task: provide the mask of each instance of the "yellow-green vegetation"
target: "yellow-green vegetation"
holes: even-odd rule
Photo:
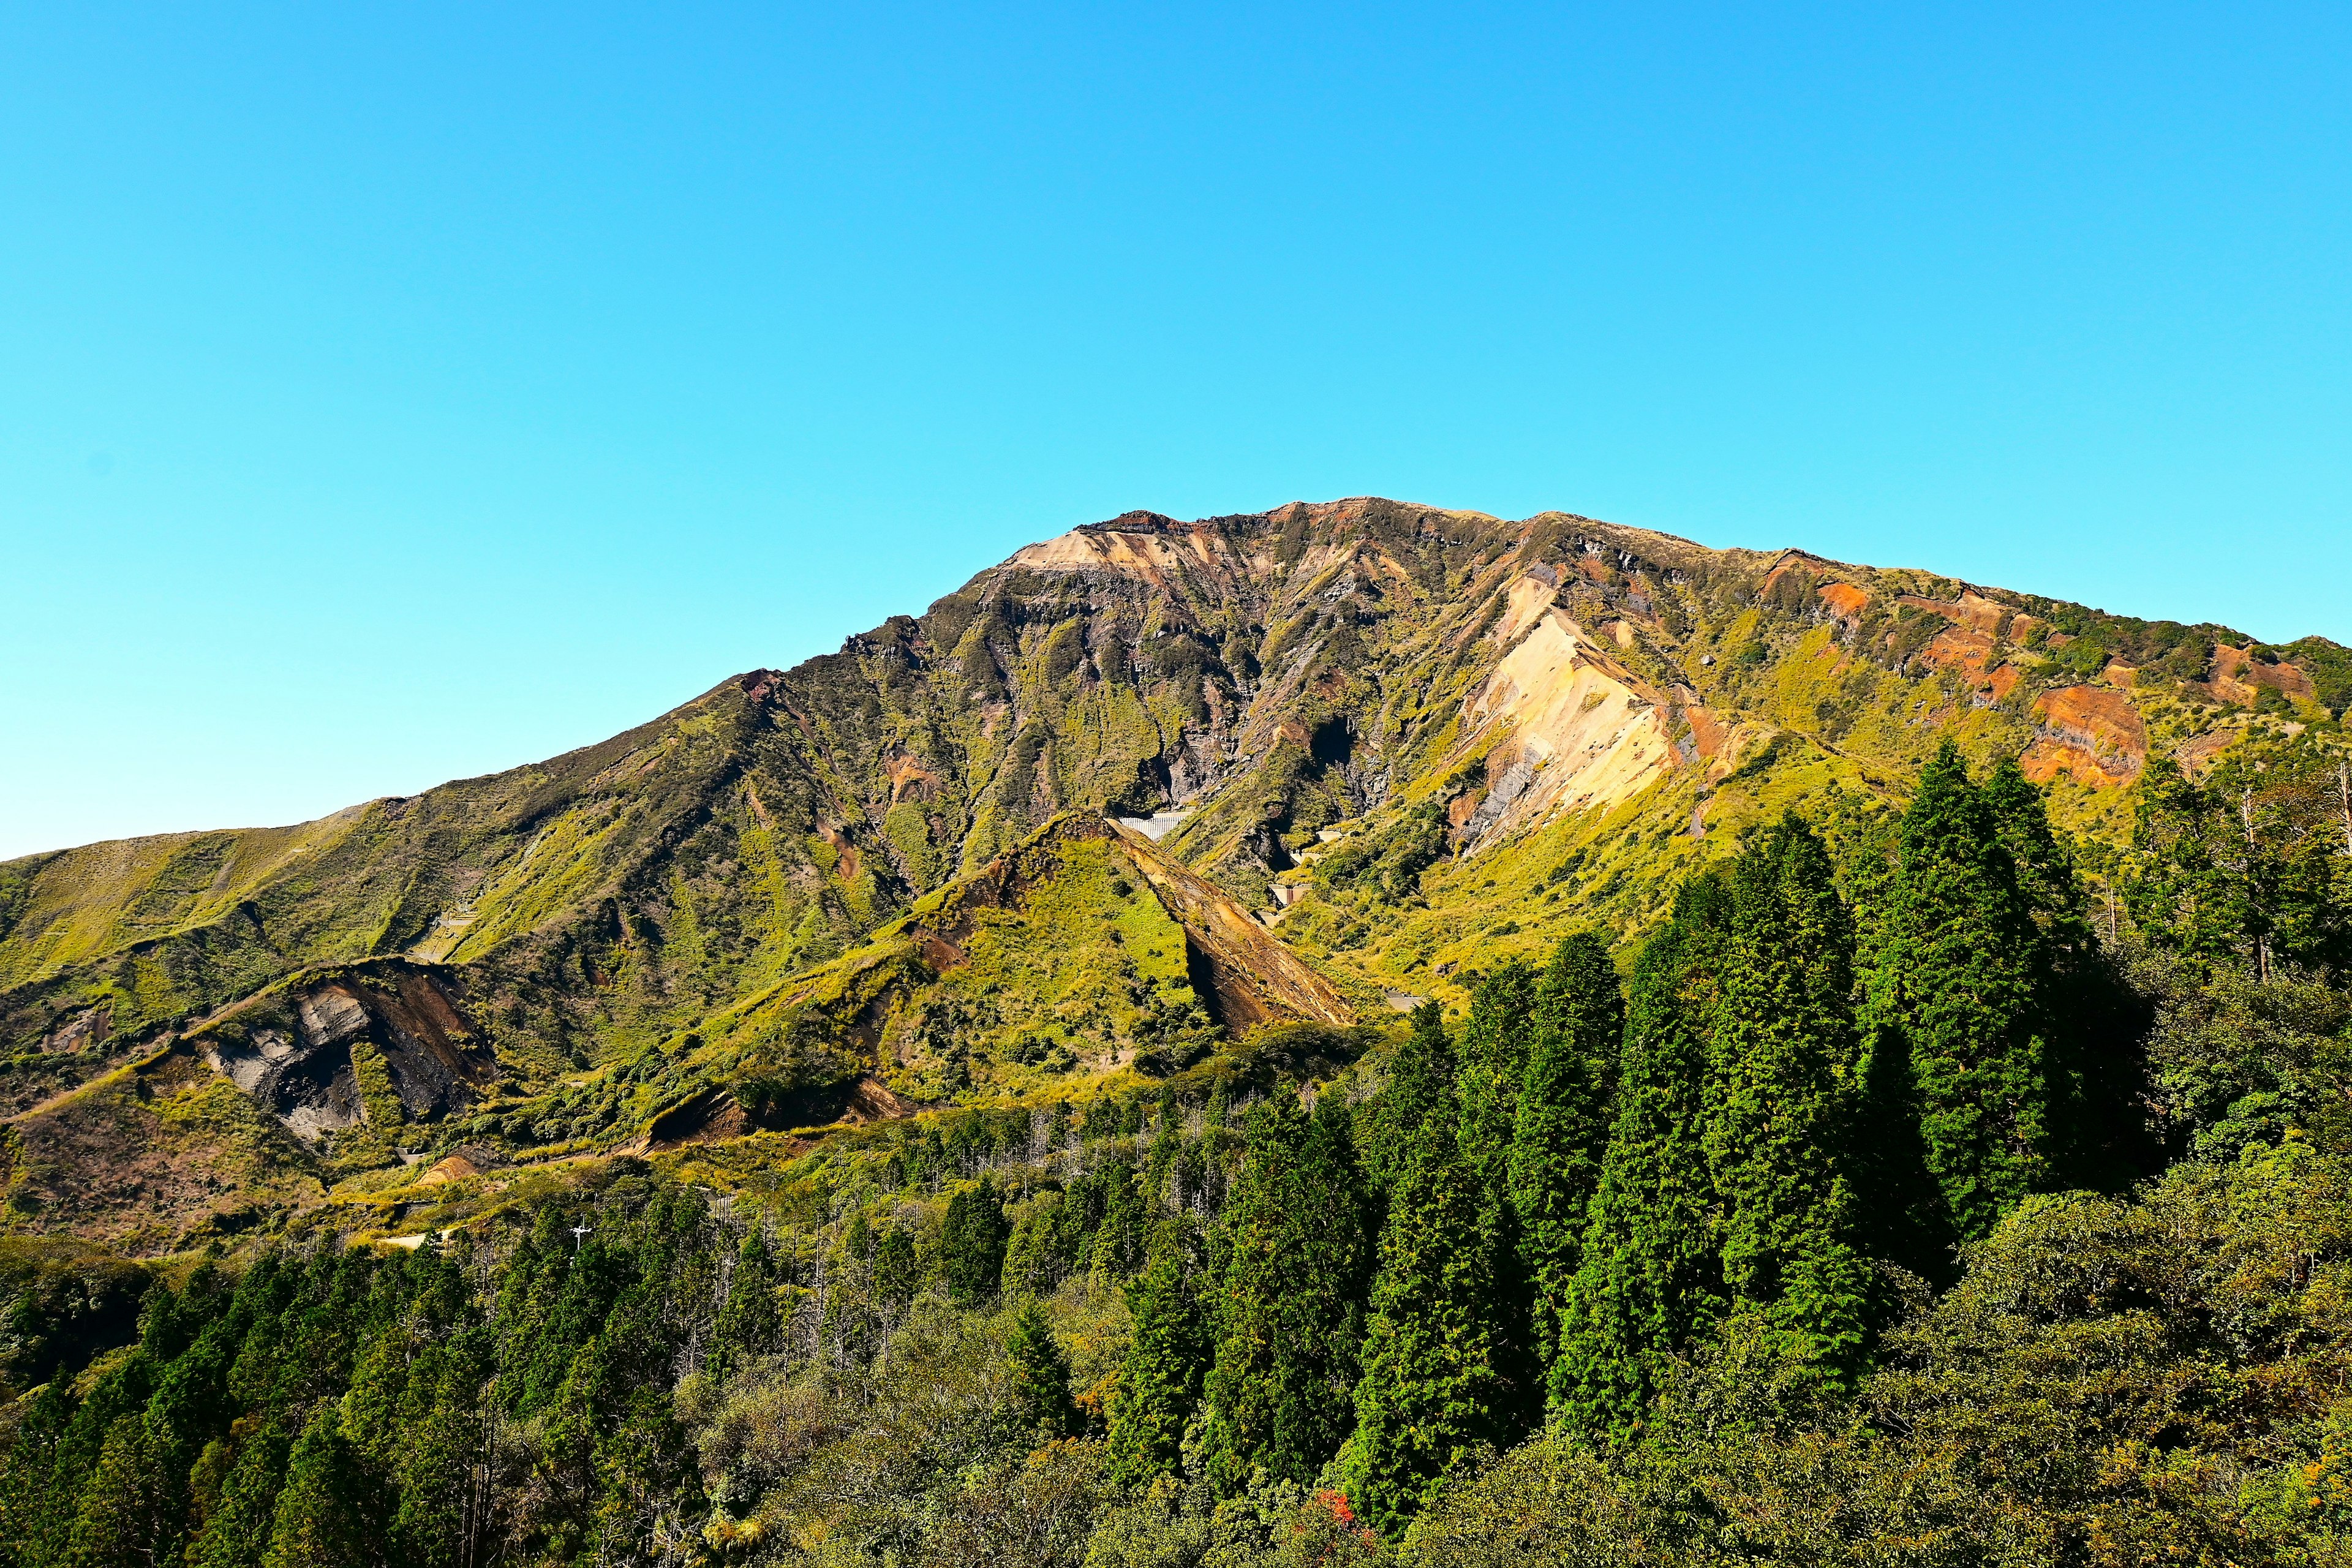
[[[1111,839],[1067,841],[1053,876],[1025,889],[1017,908],[975,908],[961,963],[948,970],[913,1014],[883,1034],[901,1065],[893,1084],[924,1099],[971,1087],[976,1077],[1011,1093],[1071,1070],[1107,1071],[1127,1065],[1137,1050],[1205,1030],[1208,1021],[1187,974],[1185,935]]]
[[[97,845],[0,866],[0,1105],[19,1118],[260,995],[357,964],[437,964],[487,1072],[467,1103],[395,1124],[364,1044],[348,1070],[369,1122],[318,1144],[343,1180],[391,1161],[394,1142],[434,1152],[470,1139],[533,1158],[719,1135],[843,1111],[862,1079],[911,1100],[1038,1093],[1094,1074],[1176,1070],[1214,1044],[1204,997],[1166,909],[1093,848],[1000,905],[965,902],[952,957],[917,940],[942,907],[1065,812],[1188,813],[1160,848],[1228,890],[1372,1017],[1416,995],[1462,1005],[1465,981],[1588,926],[1626,943],[1657,925],[1680,879],[1789,807],[1831,818],[1899,804],[1938,742],[1955,737],[1974,765],[2072,739],[2039,706],[2059,689],[2094,686],[2136,712],[2147,751],[2203,764],[2233,734],[2334,728],[2352,689],[2347,655],[2319,638],[2267,649],[2222,627],[2146,622],[1917,573],[1699,545],[1555,512],[1522,521],[1360,500],[1188,525],[1139,514],[1073,535],[791,671],[751,671],[636,731],[541,764],[362,805],[306,826]],[[1570,627],[1596,696],[1622,702],[1628,730],[1562,740],[1535,701],[1521,720],[1492,718],[1495,672],[1532,627]],[[2050,766],[2053,819],[2100,853],[2128,837],[2133,759],[2107,745],[2112,778]],[[1638,743],[1663,761],[1584,796],[1574,783]]]

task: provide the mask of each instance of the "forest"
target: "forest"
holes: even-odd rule
[[[7,1446],[0,1463],[0,1558],[12,1567],[774,1563],[1217,1568],[1349,1563],[2337,1563],[2352,1562],[2352,797],[2332,752],[2284,741],[2241,745],[2198,779],[2151,758],[2127,850],[2071,841],[2012,761],[1975,775],[1947,744],[1900,811],[1853,795],[1769,825],[1686,883],[1654,930],[1572,934],[1540,965],[1496,963],[1456,1016],[1425,1003],[1394,1031],[1277,1025],[1169,1079],[844,1128],[723,1189],[627,1157],[580,1162],[415,1247],[351,1247],[322,1221],[255,1247],[146,1265],[34,1238],[0,1238]]]

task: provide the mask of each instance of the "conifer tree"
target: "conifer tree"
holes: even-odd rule
[[[1278,1094],[1252,1117],[1245,1157],[1228,1201],[1223,1232],[1223,1264],[1216,1298],[1219,1328],[1214,1360],[1203,1390],[1210,1415],[1207,1465],[1211,1484],[1228,1493],[1239,1490],[1258,1466],[1276,1478],[1307,1485],[1344,1440],[1354,1418],[1350,1399],[1361,1329],[1361,1295],[1370,1259],[1361,1191],[1341,1105],[1328,1096],[1311,1120],[1294,1097]]]
[[[456,1568],[472,1559],[467,1548],[478,1531],[488,1500],[480,1495],[487,1436],[479,1396],[489,1372],[488,1335],[474,1328],[417,1361],[404,1411],[404,1441],[396,1458],[399,1502],[392,1529],[399,1560],[415,1568]]]
[[[1908,1254],[1902,1260],[1933,1278],[1949,1274],[1948,1240],[1981,1239],[2009,1208],[2046,1179],[2051,1097],[2038,933],[2013,861],[1981,793],[1969,782],[1958,750],[1948,741],[1926,768],[1903,825],[1899,864],[1870,992],[1867,1024],[1873,1150],[1883,1167],[1873,1184],[1898,1206],[1882,1228]]]
[[[1345,1441],[1352,1417],[1347,1392],[1355,1381],[1355,1343],[1362,1331],[1362,1283],[1370,1256],[1359,1185],[1338,1104],[1311,1120],[1293,1096],[1274,1096],[1250,1118],[1249,1143],[1226,1205],[1216,1304],[1216,1355],[1203,1387],[1209,1412],[1209,1481],[1223,1493],[1238,1493],[1255,1466],[1303,1487]]]
[[[262,1568],[353,1568],[382,1562],[383,1521],[379,1515],[380,1494],[367,1483],[352,1446],[341,1433],[334,1405],[322,1404],[289,1452],[285,1483],[278,1497],[268,1547],[262,1558]]]
[[[1136,1168],[1124,1158],[1115,1155],[1105,1162],[1097,1173],[1103,1194],[1102,1218],[1093,1245],[1092,1268],[1097,1276],[1114,1283],[1129,1278],[1141,1267],[1150,1223],[1147,1202]]]
[[[1168,1190],[1168,1179],[1183,1147],[1181,1122],[1176,1095],[1172,1086],[1163,1086],[1158,1100],[1155,1134],[1148,1158],[1146,1185],[1148,1194],[1155,1199],[1162,1197]]]
[[[1627,1005],[1615,1119],[1563,1315],[1559,1349],[1549,1368],[1550,1409],[1556,1419],[1590,1438],[1628,1441],[1639,1433],[1664,1367],[1707,1329],[1722,1310],[1720,1270],[1712,1233],[1712,1197],[1704,1137],[1707,1063],[1704,1025],[1725,931],[1719,881],[1705,877],[1684,886],[1671,923],[1643,947],[1634,964]]]
[[[1358,1425],[1344,1460],[1348,1496],[1361,1518],[1392,1539],[1428,1504],[1446,1479],[1504,1436],[1501,1408],[1508,1393],[1495,1365],[1502,1340],[1490,1255],[1479,1232],[1481,1186],[1460,1149],[1457,1110],[1447,1096],[1422,1121],[1395,1188],[1381,1240],[1381,1263],[1355,1399]]]
[[[1507,1171],[1522,1084],[1528,1073],[1538,1001],[1537,975],[1524,963],[1511,959],[1478,983],[1462,1036],[1458,1078],[1465,1152],[1484,1180],[1498,1194],[1507,1187]]]
[[[735,1268],[727,1279],[727,1295],[712,1327],[712,1375],[723,1380],[741,1358],[771,1350],[782,1328],[775,1294],[779,1274],[761,1226],[754,1223],[739,1246]]]
[[[1511,1173],[1515,1139],[1531,1051],[1542,1049],[1534,1040],[1539,988],[1533,970],[1512,959],[1478,982],[1463,1033],[1458,1077],[1463,1151],[1482,1192],[1480,1228],[1490,1252],[1504,1339],[1497,1352],[1496,1368],[1509,1389],[1501,1415],[1512,1436],[1540,1421],[1543,1359],[1537,1285],[1529,1270],[1520,1212],[1513,1202]]]
[[[270,1542],[278,1496],[285,1476],[291,1442],[286,1428],[273,1422],[239,1437],[218,1499],[186,1552],[187,1568],[257,1568]]]
[[[67,1568],[108,1568],[153,1556],[168,1527],[166,1478],[153,1448],[147,1423],[141,1415],[127,1413],[118,1417],[108,1431],[97,1465],[82,1492],[64,1560]]]
[[[2015,758],[2004,758],[1989,773],[1979,793],[2017,874],[2019,890],[2039,931],[2039,974],[2049,1058],[2051,1159],[2055,1184],[2120,1190],[2147,1163],[2147,1131],[2138,1106],[2144,1085],[2144,1007],[2102,952],[2091,919],[2089,901],[2071,853],[2050,824],[2044,795],[2024,776]]]
[[[1852,924],[1834,889],[1832,867],[1818,835],[1792,814],[1745,851],[1731,878],[1731,920],[1711,1038],[1707,1142],[1710,1171],[1721,1211],[1721,1258],[1726,1287],[1735,1303],[1754,1308],[1799,1341],[1801,1357],[1825,1376],[1843,1378],[1856,1365],[1867,1321],[1866,1270],[1853,1250],[1851,1103],[1854,1055]]]
[[[1182,1222],[1169,1220],[1155,1227],[1145,1269],[1126,1291],[1133,1323],[1129,1351],[1111,1396],[1108,1428],[1108,1473],[1115,1485],[1139,1489],[1179,1468],[1184,1430],[1197,1407],[1213,1346],[1198,1301],[1201,1285]]]
[[[1043,1443],[1069,1436],[1076,1430],[1076,1414],[1070,1387],[1070,1367],[1040,1303],[1033,1297],[1023,1303],[1014,1318],[1007,1345],[1008,1395],[1011,1415],[1016,1428]]]
[[[951,1197],[942,1223],[939,1262],[940,1275],[950,1299],[961,1306],[973,1306],[994,1295],[999,1286],[1010,1229],[993,1184],[985,1180],[961,1187]]]
[[[1439,1005],[1432,1000],[1413,1008],[1408,1037],[1398,1047],[1390,1067],[1388,1081],[1376,1102],[1363,1152],[1364,1169],[1375,1186],[1384,1192],[1402,1174],[1417,1129],[1434,1106],[1452,1098],[1456,1066]]]
[[[43,1556],[57,1459],[74,1416],[74,1406],[63,1376],[53,1375],[22,1405],[15,1433],[4,1452],[0,1450],[0,1563],[11,1568],[32,1568]]]
[[[876,1300],[887,1317],[895,1318],[911,1300],[919,1283],[916,1253],[912,1237],[903,1226],[892,1225],[884,1231],[876,1245],[873,1265],[873,1289]]]
[[[1542,983],[1533,1054],[1519,1099],[1508,1159],[1508,1196],[1517,1222],[1522,1269],[1529,1284],[1537,1367],[1558,1365],[1561,1323],[1608,1133],[1608,1103],[1624,1029],[1621,983],[1600,938],[1587,931],[1568,938],[1559,947]]]

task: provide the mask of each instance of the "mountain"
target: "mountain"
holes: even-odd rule
[[[2330,721],[2352,698],[2352,656],[2322,638],[2268,647],[2221,626],[2148,622],[1923,573],[1697,544],[1559,512],[1521,521],[1362,499],[1186,522],[1138,511],[1026,548],[915,617],[895,618],[793,669],[750,671],[636,730],[544,763],[364,805],[298,827],[183,834],[93,846],[0,864],[0,1011],[9,1221],[163,1252],[331,1198],[391,1191],[406,1171],[665,1147],[1172,1071],[1269,1025],[1376,1021],[1425,995],[1458,1005],[1470,975],[1591,924],[1627,940],[1658,921],[1682,878],[1792,804],[1820,815],[1906,796],[1918,768],[1947,736],[1977,760],[2020,754],[2062,826],[2096,843],[2126,832],[2128,786],[2157,756],[2200,768],[2242,734]]]

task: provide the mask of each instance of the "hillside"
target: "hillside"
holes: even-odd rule
[[[1566,516],[1517,522],[1360,500],[1188,524],[1132,515],[1030,548],[933,607],[791,672],[754,672],[602,747],[296,827],[95,846],[5,867],[8,1104],[0,1232],[0,1568],[440,1568],[479,1563],[1045,1568],[1549,1568],[1549,1564],[2316,1568],[2352,1557],[2352,777],[2343,649],[2127,618],[1921,574],[1701,547]]]
[[[0,865],[0,1001],[11,1225],[105,1236],[152,1251],[237,1232],[468,1148],[473,1162],[558,1160],[931,1104],[1054,1094],[1178,1070],[1268,1022],[1378,1020],[1423,996],[1459,1008],[1474,976],[1594,922],[1626,942],[1660,922],[1682,878],[1790,805],[1856,820],[1909,795],[1919,767],[1947,736],[1979,763],[2019,755],[2061,825],[2093,844],[2121,842],[2150,757],[2202,768],[2239,736],[2328,726],[2352,695],[2352,661],[2321,639],[2266,648],[2220,626],[2150,623],[1915,572],[1704,546],[1560,513],[1516,521],[1361,499],[1185,523],[1136,512],[1025,549],[915,617],[898,617],[793,670],[747,673],[635,731],[540,765],[358,806],[312,824],[104,844]]]

